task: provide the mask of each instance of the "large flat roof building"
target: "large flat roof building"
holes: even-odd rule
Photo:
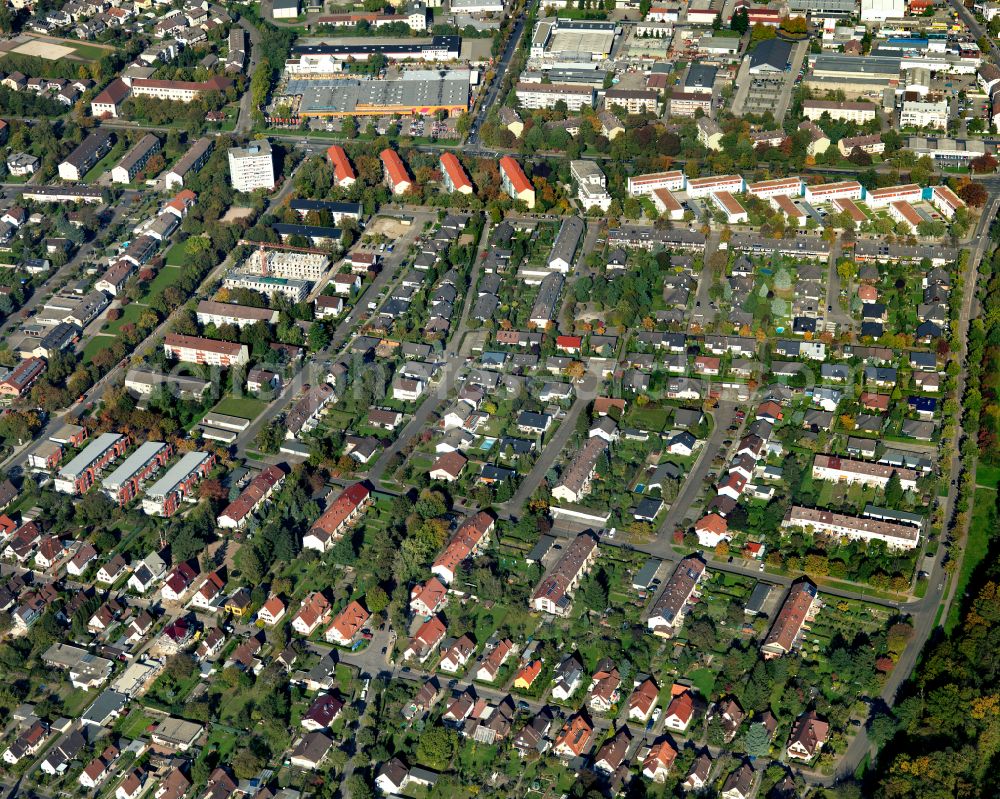
[[[437,70],[413,70],[391,79],[356,79],[352,78],[332,79],[291,79],[287,84],[286,95],[299,98],[298,112],[301,117],[321,117],[378,116],[394,114],[431,115],[441,110],[454,115],[468,110],[471,73],[467,70],[449,70],[442,73]]]

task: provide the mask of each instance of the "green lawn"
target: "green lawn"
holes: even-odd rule
[[[659,432],[665,429],[670,412],[668,408],[661,408],[648,407],[644,408],[634,408],[627,414],[626,419],[628,424],[635,425],[637,428]]]
[[[972,513],[962,566],[955,592],[955,600],[951,605],[945,625],[946,631],[950,632],[958,621],[963,604],[962,601],[972,573],[987,555],[991,538],[993,534],[991,511],[996,501],[995,490],[988,488],[977,488],[972,503]]]
[[[147,293],[142,299],[143,304],[147,304],[154,298],[158,296],[169,286],[175,282],[180,276],[180,270],[176,267],[168,266],[164,266],[149,285]]]
[[[76,689],[68,695],[64,701],[64,707],[65,711],[69,716],[74,718],[79,716],[88,705],[95,699],[99,692],[97,689],[86,690],[80,689]]]
[[[144,713],[142,709],[138,708],[133,708],[124,719],[122,719],[115,725],[118,732],[123,738],[133,739],[141,737],[147,728],[153,721],[152,717]]]
[[[123,309],[122,316],[117,320],[105,323],[101,332],[113,335],[118,335],[123,325],[131,323],[135,324],[145,309],[145,306],[135,303],[131,303]]]
[[[706,698],[710,697],[714,688],[716,677],[716,672],[707,668],[700,668],[687,675],[702,697]]]
[[[98,334],[91,339],[84,348],[83,353],[83,357],[86,362],[91,362],[98,352],[111,346],[115,340],[114,336]]]
[[[976,485],[983,487],[995,489],[1000,485],[1000,466],[991,466],[978,464],[976,471]]]
[[[257,417],[269,405],[265,401],[252,398],[245,398],[227,397],[222,400],[213,408],[213,412],[229,415],[251,420]]]
[[[194,237],[175,243],[169,248],[165,255],[165,264],[169,266],[181,267],[186,265],[186,260],[189,243],[194,240]]]

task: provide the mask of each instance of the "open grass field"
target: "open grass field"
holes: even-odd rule
[[[176,267],[168,266],[164,266],[149,285],[148,293],[142,298],[141,302],[148,304],[154,298],[158,296],[169,286],[175,282],[180,276],[180,270]]]
[[[964,595],[973,572],[987,554],[994,531],[992,526],[993,518],[992,510],[995,506],[996,494],[994,489],[978,487],[975,492],[972,503],[972,516],[961,570],[957,577],[958,582],[955,593],[956,601],[952,603],[945,624],[946,631],[950,631],[959,621],[962,608],[961,599]],[[977,480],[980,475],[977,470]]]
[[[135,303],[131,303],[123,309],[122,316],[117,320],[108,322],[103,325],[101,332],[113,335],[118,335],[123,325],[136,322],[145,310],[145,306]]]
[[[994,466],[978,464],[976,471],[976,485],[988,488],[997,489],[1000,484],[1000,466]]]
[[[88,342],[83,351],[83,356],[85,362],[91,362],[98,352],[111,346],[115,340],[115,336],[99,334],[96,335]]]
[[[268,406],[265,401],[252,398],[248,398],[226,397],[217,404],[212,410],[214,412],[251,420],[257,417]]]

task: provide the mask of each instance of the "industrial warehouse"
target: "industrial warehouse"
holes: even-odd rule
[[[461,50],[461,38],[457,36],[436,36],[430,39],[416,40],[389,40],[381,39],[375,42],[347,40],[352,43],[323,43],[299,45],[292,48],[291,57],[285,62],[285,70],[290,75],[324,75],[343,71],[347,61],[367,61],[371,56],[380,55],[391,61],[415,60],[430,62],[442,62],[458,60]]]
[[[301,117],[375,116],[389,114],[433,114],[442,110],[451,115],[465,112],[468,107],[470,86],[475,73],[469,70],[455,70],[443,72],[436,70],[414,70],[405,72],[399,78],[384,80],[329,79],[289,80],[283,101],[291,100],[292,109]]]

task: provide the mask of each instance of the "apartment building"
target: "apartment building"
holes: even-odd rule
[[[876,119],[877,109],[873,103],[818,100],[808,99],[802,102],[803,116],[812,121],[818,120],[825,114],[834,120],[854,122],[860,124]]]
[[[58,167],[59,177],[64,180],[79,181],[111,150],[114,139],[113,135],[109,130],[98,129],[90,133],[69,155]]]
[[[413,183],[402,160],[394,150],[388,148],[379,153],[383,166],[385,181],[394,195],[400,195],[409,190]]]
[[[677,566],[666,584],[662,593],[652,607],[647,622],[648,628],[659,637],[670,638],[681,629],[690,601],[697,596],[698,585],[706,575],[705,563],[697,557],[692,556],[683,559]]]
[[[265,140],[255,140],[245,147],[233,147],[228,149],[228,156],[231,184],[237,192],[251,192],[258,189],[270,190],[274,188],[275,182],[271,145]]]
[[[876,540],[883,541],[890,550],[912,550],[919,544],[920,528],[911,525],[895,523],[872,518],[857,517],[801,506],[792,506],[782,521],[782,528],[805,529],[839,538],[846,538],[850,540],[869,542]]]
[[[683,171],[675,170],[666,172],[652,173],[629,177],[627,181],[627,191],[629,196],[635,197],[652,195],[656,190],[663,189],[673,192],[682,191],[686,188],[687,179]]]
[[[894,473],[898,477],[903,490],[915,490],[918,473],[912,469],[895,467],[879,463],[873,463],[830,455],[817,454],[814,459],[812,474],[813,479],[864,485],[884,489]]]
[[[167,358],[187,363],[193,363],[223,367],[246,365],[249,361],[249,351],[246,345],[198,337],[170,333],[166,336],[164,342],[164,352]]]
[[[584,107],[593,107],[596,94],[593,87],[576,84],[561,84],[555,83],[547,84],[531,82],[519,82],[516,87],[517,100],[522,108],[535,110],[540,109],[552,109],[559,101],[564,102],[568,111],[577,112]]]
[[[210,453],[193,451],[185,454],[161,478],[148,488],[142,502],[142,509],[148,515],[169,517],[178,510],[182,501],[190,496],[195,485],[210,472],[216,458]]]
[[[199,138],[165,175],[165,185],[167,190],[182,187],[187,176],[198,172],[208,160],[214,148],[214,139],[207,137]]]
[[[131,91],[134,96],[143,96],[175,102],[190,103],[204,94],[215,91],[224,92],[233,85],[233,80],[216,76],[204,82],[174,81],[143,78],[131,78]]]
[[[113,500],[123,506],[138,495],[141,485],[167,463],[172,453],[172,449],[167,443],[154,441],[143,443],[110,474],[102,482],[103,491]]]
[[[106,466],[122,455],[128,447],[128,438],[120,434],[108,432],[100,435],[92,441],[66,465],[61,468],[54,481],[54,488],[62,493],[81,494],[90,488]]]
[[[448,193],[459,193],[469,195],[473,194],[473,186],[467,174],[456,156],[452,152],[441,154],[440,161],[442,176],[442,182]]]
[[[275,310],[207,300],[202,300],[197,307],[197,320],[200,325],[213,324],[217,327],[228,324],[235,325],[241,328],[261,322],[267,324],[276,324],[279,313]]]
[[[760,648],[764,659],[773,659],[790,653],[799,643],[806,625],[815,618],[823,604],[819,597],[818,588],[806,579],[792,586],[769,632]]]
[[[147,164],[150,158],[161,150],[160,140],[152,134],[146,134],[119,162],[111,171],[112,182],[124,184],[131,183]]]
[[[699,108],[709,118],[713,112],[713,96],[706,93],[675,90],[670,93],[668,100],[669,116],[674,117],[694,118]]]
[[[529,209],[533,209],[535,204],[535,190],[518,162],[510,156],[503,156],[500,160],[501,183],[504,190],[512,199],[524,202]]]
[[[567,616],[571,610],[572,595],[583,578],[588,573],[598,554],[598,542],[589,532],[578,536],[567,545],[559,559],[550,572],[543,577],[532,596],[530,603],[533,609],[558,616]]]
[[[333,145],[327,149],[327,157],[334,169],[334,178],[338,186],[348,188],[356,182],[356,175],[345,151],[340,145]]]
[[[311,285],[309,281],[255,274],[233,270],[224,279],[223,284],[225,288],[246,288],[260,293],[268,297],[272,297],[278,294],[285,296],[293,303],[303,302],[308,295]]]

